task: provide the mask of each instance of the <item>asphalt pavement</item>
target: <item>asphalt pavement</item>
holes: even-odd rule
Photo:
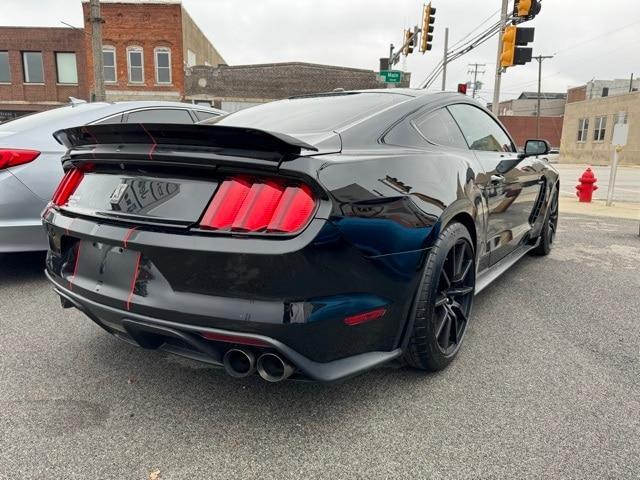
[[[220,371],[193,362],[136,348],[112,338],[75,310],[63,310],[42,275],[41,255],[0,255],[0,479],[147,479],[159,469],[159,479],[220,479],[243,478],[304,479],[402,478],[457,479],[500,478],[627,479],[640,477],[640,240],[637,221],[563,215],[557,246],[549,258],[526,258],[476,298],[472,323],[459,358],[444,372],[432,375],[390,366],[335,385],[287,382],[271,386],[258,379],[233,380]]]

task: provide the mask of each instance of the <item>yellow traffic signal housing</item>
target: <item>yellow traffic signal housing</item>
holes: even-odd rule
[[[530,15],[533,3],[533,1],[531,0],[519,0],[517,3],[517,15],[520,17],[527,17]]]
[[[516,45],[517,27],[513,26],[508,26],[505,30],[502,39],[502,45],[501,64],[502,68],[506,68],[510,67],[514,65],[514,61]]]
[[[500,62],[502,68],[508,68],[515,65],[524,65],[532,60],[532,48],[522,48],[535,40],[535,29],[512,26],[508,26],[505,30],[502,39],[502,52]]]
[[[541,4],[540,0],[515,0],[514,5],[514,17],[517,17],[518,21],[516,23],[533,19],[540,13],[541,9]]]
[[[424,53],[431,50],[432,46],[435,18],[436,9],[429,4],[424,5],[423,10],[422,33],[421,37],[420,52]]]
[[[415,44],[415,37],[414,32],[410,29],[406,29],[404,35],[404,45],[403,54],[406,56],[413,53]]]

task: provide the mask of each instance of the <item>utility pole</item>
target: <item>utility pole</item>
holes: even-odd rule
[[[445,36],[444,53],[443,62],[442,85],[442,91],[446,91],[447,69],[448,59],[449,29],[447,26],[445,29]]]
[[[546,59],[550,59],[554,56],[544,56],[540,55],[534,58],[538,61],[539,65],[538,74],[538,84],[537,107],[536,134],[536,138],[540,138],[540,127],[541,105],[541,92],[542,70],[542,62]]]
[[[502,44],[502,39],[508,20],[508,10],[509,0],[502,0],[500,27],[500,33],[498,37],[498,47],[496,65],[496,71],[494,87],[494,94],[492,108],[494,115],[498,115],[499,111],[500,91],[501,85],[502,65],[501,67]]]
[[[478,74],[484,74],[487,72],[483,71],[479,71],[480,66],[485,68],[486,64],[480,64],[476,63],[474,64],[469,64],[468,67],[473,70],[471,70],[467,73],[473,73],[474,75],[473,85],[472,92],[472,98],[475,98],[478,88],[478,79],[477,81]]]
[[[93,63],[94,85],[94,90],[92,96],[92,101],[105,101],[105,95],[103,69],[102,38],[102,25],[103,21],[100,10],[100,0],[90,0],[90,22],[92,26],[92,51]]]
[[[631,76],[630,80],[629,93],[632,93],[633,91],[634,73],[632,73]]]

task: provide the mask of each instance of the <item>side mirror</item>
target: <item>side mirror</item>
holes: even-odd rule
[[[520,157],[523,158],[546,155],[550,152],[551,149],[549,143],[545,140],[526,140],[525,146],[524,153],[520,154]]]

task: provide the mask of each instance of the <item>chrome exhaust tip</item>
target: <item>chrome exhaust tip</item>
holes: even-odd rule
[[[254,354],[250,351],[242,349],[230,349],[225,354],[223,358],[223,362],[225,370],[230,376],[237,378],[244,378],[254,374],[256,367],[256,362]]]
[[[261,378],[271,383],[275,383],[288,379],[294,372],[294,367],[278,355],[274,353],[265,353],[258,358],[257,365],[257,370]]]

